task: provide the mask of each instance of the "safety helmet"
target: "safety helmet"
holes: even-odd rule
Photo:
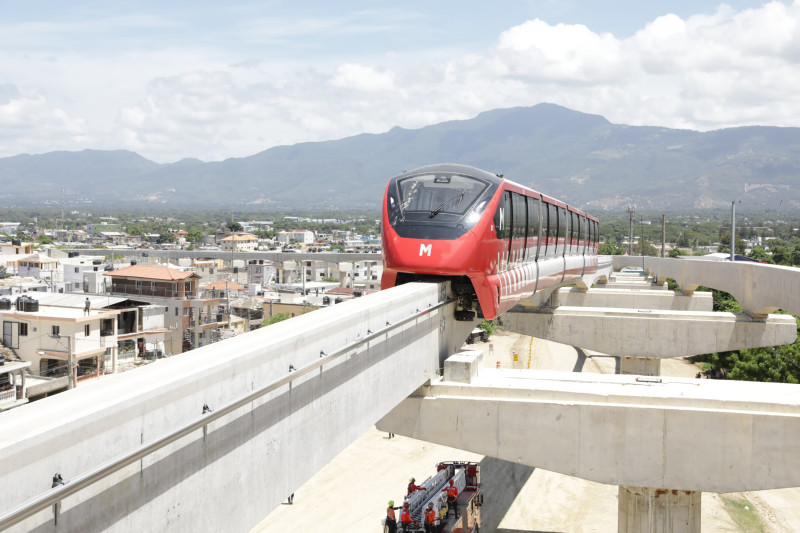
[[[414,476],[413,478],[412,476],[409,480],[410,482],[414,482],[415,480]]]
[[[388,503],[389,506],[394,506],[394,502],[393,500],[389,500]]]
[[[433,502],[429,502],[428,505],[429,508],[432,508],[433,506]]]
[[[449,481],[450,486],[451,485],[455,484],[454,483],[452,479]]]
[[[409,503],[408,502],[404,502],[404,507],[409,507]]]

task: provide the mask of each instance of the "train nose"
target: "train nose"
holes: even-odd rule
[[[403,258],[403,266],[411,271],[443,275],[455,272],[463,272],[473,270],[476,251],[476,240],[473,234],[469,232],[454,240],[402,239],[406,242],[400,243],[403,249],[398,255]]]

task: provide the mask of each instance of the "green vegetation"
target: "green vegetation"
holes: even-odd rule
[[[291,318],[290,313],[279,313],[267,318],[261,321],[261,326],[268,326]]]
[[[765,530],[765,525],[751,502],[746,499],[743,495],[721,494],[719,496],[724,505],[724,507],[740,531],[745,531],[749,533],[763,533]]]
[[[494,319],[492,320],[484,320],[479,323],[478,327],[480,328],[489,335],[492,335],[496,330],[500,328],[499,319]]]
[[[800,334],[793,344],[784,346],[746,349],[727,352],[714,353],[697,356],[692,359],[704,363],[704,370],[726,370],[728,378],[737,380],[790,383],[800,383]],[[729,293],[701,287],[697,290],[710,290],[713,295],[713,311],[740,313],[744,312],[741,306]]]

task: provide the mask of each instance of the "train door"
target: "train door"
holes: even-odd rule
[[[557,207],[558,219],[557,249],[557,256],[562,256],[566,255],[567,245],[569,233],[569,227],[568,223],[567,212],[564,207]]]
[[[497,210],[495,213],[494,220],[495,229],[498,240],[501,241],[501,247],[498,251],[498,272],[505,271],[508,267],[511,247],[512,208],[511,193],[508,191],[504,191],[499,203]]]

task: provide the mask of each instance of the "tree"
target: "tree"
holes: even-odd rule
[[[243,231],[243,227],[242,226],[239,222],[231,221],[226,224],[227,228],[232,232],[239,232]]]
[[[782,246],[774,246],[770,248],[772,253],[772,258],[775,264],[782,265],[791,266],[791,251],[788,247]]]
[[[720,238],[721,243],[718,249],[720,253],[730,253],[730,231],[726,231],[728,232],[724,232]],[[742,239],[738,237],[735,241],[735,253],[740,255],[744,255],[746,250],[746,242]]]
[[[748,255],[748,257],[752,258],[763,263],[775,264],[772,257],[764,248],[760,247],[754,247]]]
[[[604,242],[599,244],[598,251],[598,255],[621,255],[625,252],[614,242]]]
[[[175,239],[173,234],[167,233],[161,233],[158,238],[157,241],[158,244],[173,243]]]
[[[40,234],[37,238],[37,242],[42,245],[49,244],[53,244],[53,239],[48,236],[44,234]]]
[[[201,242],[204,236],[203,232],[197,229],[192,228],[188,232],[187,239],[189,242],[196,243]]]

